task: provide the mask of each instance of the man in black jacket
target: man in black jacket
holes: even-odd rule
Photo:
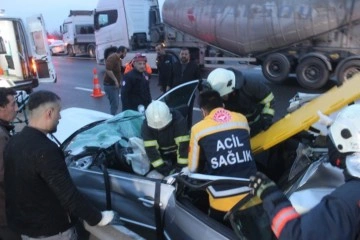
[[[145,55],[139,53],[134,57],[133,62],[134,67],[129,73],[125,74],[122,85],[121,91],[122,109],[123,111],[128,110],[133,110],[137,111],[140,105],[144,106],[145,108],[150,104],[151,100],[151,96],[149,84],[149,74],[145,71],[147,59]]]
[[[145,112],[146,118],[143,123],[141,132],[147,155],[153,167],[160,173],[165,176],[166,176],[175,171],[179,172],[182,168],[187,166],[188,161],[189,133],[185,119],[180,112],[173,110],[171,111],[165,103],[160,101],[153,101],[148,107]]]
[[[54,93],[47,91],[38,91],[30,95],[28,104],[29,114],[29,126],[24,127],[22,131],[11,138],[4,151],[5,171],[6,214],[9,227],[22,235],[23,239],[50,238],[56,240],[69,239],[73,240],[77,239],[74,227],[74,217],[80,217],[90,225],[103,226],[111,222],[114,216],[114,211],[105,211],[101,212],[89,203],[80,193],[72,181],[65,163],[63,152],[47,135],[56,131],[61,109],[60,98]]]
[[[190,61],[190,53],[188,48],[182,48],[180,52],[180,62],[178,62],[174,64],[174,69],[172,86],[170,87],[174,87],[181,84],[192,80],[196,80],[201,78],[200,69],[197,63]]]
[[[17,240],[21,239],[20,235],[15,233],[8,227],[6,219],[5,208],[5,203],[4,164],[3,153],[6,145],[10,138],[10,131],[14,129],[14,126],[9,123],[15,119],[17,112],[18,108],[15,96],[16,92],[10,88],[0,88],[0,239],[13,240]]]
[[[172,56],[165,51],[164,44],[162,43],[157,45],[156,45],[155,49],[157,53],[157,59],[156,59],[158,74],[159,84],[161,92],[163,93],[167,91],[171,88],[172,84],[173,76],[173,61]]]

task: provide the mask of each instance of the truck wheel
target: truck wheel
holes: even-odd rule
[[[267,56],[262,65],[262,71],[265,78],[272,82],[277,83],[281,83],[285,81],[288,77],[290,70],[290,63],[288,59],[284,54],[278,53],[274,53]]]
[[[358,73],[360,73],[360,60],[350,60],[346,62],[340,67],[337,78],[338,82],[338,83],[342,84],[343,82],[348,80],[353,76]]]
[[[74,57],[75,55],[73,49],[73,48],[70,44],[69,46],[68,44],[67,49],[68,56]]]
[[[88,54],[91,58],[95,58],[96,56],[95,50],[95,46],[94,45],[90,45],[89,47],[88,45]]]
[[[310,89],[318,89],[324,86],[328,80],[329,76],[329,71],[325,63],[320,59],[316,57],[308,57],[303,60],[303,61],[299,63],[296,69],[297,80],[300,85],[305,88]]]

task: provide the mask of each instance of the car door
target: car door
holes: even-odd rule
[[[110,189],[111,206],[108,205],[108,200],[106,188],[106,176],[104,179],[104,171],[98,167],[95,166],[90,169],[84,170],[72,165],[69,170],[74,182],[80,191],[94,204],[99,208],[105,210],[106,208],[111,209],[119,213],[120,219],[125,222],[125,226],[136,229],[139,234],[150,230],[153,233],[147,233],[146,237],[154,236],[156,230],[155,205],[155,197],[156,184],[161,180],[152,179],[137,175],[115,170],[108,169],[108,177]],[[175,189],[173,186],[161,183],[159,183],[160,189],[160,193],[158,201],[162,212],[166,209],[169,200]]]
[[[193,111],[195,96],[199,82],[199,80],[194,80],[182,84],[176,87],[171,89],[167,92],[159,97],[158,100],[165,102],[169,108],[172,108],[178,110],[184,117],[187,121],[188,125],[188,129],[190,129],[192,125],[192,121]]]
[[[57,78],[54,66],[52,62],[51,53],[48,45],[45,24],[44,20],[41,14],[34,16],[26,18],[27,24],[28,32],[32,48],[32,55],[36,65],[37,75],[39,82],[56,82],[56,78]]]

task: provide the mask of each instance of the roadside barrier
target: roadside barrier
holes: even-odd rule
[[[93,97],[100,97],[104,96],[104,94],[101,90],[101,88],[99,82],[97,73],[97,69],[95,67],[93,70],[94,77],[93,80],[93,91],[91,95]]]

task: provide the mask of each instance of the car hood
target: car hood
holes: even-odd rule
[[[71,107],[73,108],[68,108],[61,111],[61,118],[58,125],[57,130],[53,135],[55,136],[60,143],[62,143],[72,134],[76,131],[85,126],[91,123],[111,118],[113,115],[98,111],[88,109]]]

